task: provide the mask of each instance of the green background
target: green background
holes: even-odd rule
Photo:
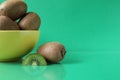
[[[42,25],[40,27],[41,32],[41,36],[39,41],[39,45],[40,44],[51,41],[58,41],[64,44],[69,52],[69,50],[75,51],[88,50],[115,50],[115,51],[120,49],[120,40],[119,36],[120,32],[119,28],[120,24],[120,4],[119,6],[120,2],[119,0],[58,0],[60,1],[56,0],[39,0],[41,1],[36,0],[32,1],[33,0],[24,0],[28,3],[29,9],[28,11],[34,11],[40,15],[42,21]]]
[[[28,12],[32,11],[37,13],[40,15],[42,23],[40,27],[40,32],[41,32],[39,41],[36,45],[36,46],[32,52],[35,52],[40,45],[47,42],[53,41],[57,41],[61,43],[66,47],[67,53],[63,61],[59,62],[62,64],[55,64],[44,67],[22,67],[20,63],[1,63],[0,66],[0,76],[1,80],[33,80],[86,80],[120,80],[120,34],[120,1],[118,0],[23,0],[27,3],[28,7]],[[0,0],[0,2],[4,1],[5,0]]]

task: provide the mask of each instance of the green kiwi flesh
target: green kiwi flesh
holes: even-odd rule
[[[46,66],[47,64],[46,59],[45,61],[44,57],[39,54],[38,54],[34,53],[36,54],[31,54],[27,55],[25,59],[22,60],[22,65],[27,66],[27,65],[38,66]]]

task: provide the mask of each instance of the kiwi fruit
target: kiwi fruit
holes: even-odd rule
[[[37,53],[33,54],[29,54],[27,57],[26,55],[26,58],[22,60],[22,65],[26,66],[25,65],[39,66],[46,66],[47,64],[46,59],[45,61],[44,57],[39,54],[35,54]]]
[[[9,17],[5,16],[2,16],[1,14],[0,19],[0,30],[20,30],[20,29],[17,24],[16,22],[12,21]]]
[[[41,22],[39,15],[38,15],[34,12],[30,12],[28,13],[24,16],[22,17],[18,23],[18,24],[22,30],[38,30],[40,26]]]
[[[25,14],[27,10],[27,6],[26,3],[21,0],[5,0],[4,2],[0,4],[0,15],[2,15],[7,16],[13,20],[16,20],[21,17]]]
[[[47,43],[42,45],[38,48],[37,52],[43,56],[44,56],[44,57],[48,62],[53,63],[57,63],[63,59],[66,53],[65,47],[60,43],[58,42],[49,42]]]

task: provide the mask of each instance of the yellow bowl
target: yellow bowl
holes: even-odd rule
[[[27,54],[33,49],[37,42],[39,38],[39,33],[40,35],[39,31],[35,30],[26,30],[22,31],[21,29],[21,31],[15,30],[1,30],[0,33],[0,61],[11,61],[20,59],[22,57]]]

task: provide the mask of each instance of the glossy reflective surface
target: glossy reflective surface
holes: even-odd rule
[[[45,66],[23,66],[18,62],[14,62],[16,63],[0,63],[0,79],[3,80],[3,79],[6,80],[11,80],[9,79],[13,80],[17,79],[18,80],[39,80],[37,79],[42,80],[64,80],[64,79],[67,74],[66,75],[66,70],[64,66],[65,65],[60,64]]]
[[[120,54],[119,54],[120,52],[101,51],[83,51],[85,52],[82,51],[78,52],[68,52],[65,59],[59,64],[55,64],[46,66],[22,66],[21,63],[17,62],[11,63],[0,63],[0,80],[16,80],[14,79],[21,80],[74,80],[72,79],[77,80],[119,80],[120,64]]]

